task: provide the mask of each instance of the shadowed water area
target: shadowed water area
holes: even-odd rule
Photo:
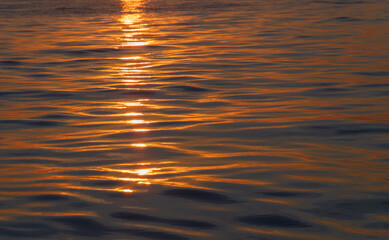
[[[211,0],[0,0],[0,239],[44,239],[55,240],[70,239],[245,240],[296,240],[303,239],[326,240],[383,240],[389,238],[389,187],[388,183],[389,139],[388,111],[389,81],[389,2],[377,0]]]

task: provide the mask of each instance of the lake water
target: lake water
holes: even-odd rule
[[[296,240],[303,239],[326,240],[389,239],[389,116],[388,112],[389,94],[389,1],[375,0],[109,0],[0,0],[0,239],[96,239],[119,240],[129,239],[196,240]]]

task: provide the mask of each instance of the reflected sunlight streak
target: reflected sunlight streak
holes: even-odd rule
[[[134,124],[145,124],[149,123],[149,122],[139,119],[137,120],[131,120],[127,121],[127,123]]]
[[[133,131],[138,132],[147,132],[151,130],[149,129],[133,129]]]
[[[145,115],[143,113],[135,112],[128,112],[130,113],[125,113],[126,116],[138,116]]]
[[[135,144],[131,144],[131,146],[139,148],[144,148],[148,146],[147,144],[143,143],[133,143]]]

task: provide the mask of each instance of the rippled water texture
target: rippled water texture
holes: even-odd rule
[[[389,239],[388,136],[389,56],[389,2],[378,0],[214,0],[0,0],[0,7],[0,239],[105,239],[110,240],[139,239],[296,240],[300,239],[331,240]]]

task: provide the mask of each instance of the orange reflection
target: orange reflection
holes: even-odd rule
[[[121,0],[122,10],[122,14],[118,20],[122,27],[119,41],[118,48],[131,49],[130,54],[134,53],[137,55],[124,56],[120,58],[121,61],[119,65],[114,66],[113,69],[121,79],[127,90],[137,92],[142,90],[148,86],[146,81],[151,77],[148,69],[152,66],[152,62],[147,58],[148,54],[147,49],[142,47],[149,45],[152,41],[144,37],[149,30],[148,24],[146,22],[142,10],[143,0]],[[122,115],[129,117],[137,117],[136,119],[126,119],[126,124],[137,125],[146,124],[151,123],[138,117],[145,115],[142,111],[148,105],[143,103],[150,100],[143,97],[126,102],[119,102],[118,105],[124,105],[124,108],[130,110]],[[130,146],[137,148],[146,148],[148,145],[143,139],[139,142],[130,144]],[[141,127],[137,127],[131,130],[134,132],[147,132],[151,129]],[[128,179],[122,179],[120,180],[128,181]],[[131,50],[135,48],[135,52]],[[147,182],[146,179],[142,182]]]
[[[148,169],[141,169],[132,171],[132,173],[136,173],[138,175],[151,175],[156,173],[153,173],[154,171],[162,169],[160,168],[150,168]]]
[[[149,123],[149,122],[139,119],[137,120],[133,120],[127,121],[127,123],[134,124],[144,124]]]
[[[121,192],[130,193],[134,192],[134,190],[130,189],[116,189],[116,190]]]
[[[141,15],[138,10],[142,3],[142,1],[136,0],[129,1],[122,1],[122,6],[124,14],[120,17],[120,22],[126,26],[126,27],[122,29],[123,35],[121,38],[122,42],[121,47],[136,47],[149,45],[152,41],[145,40],[141,37],[142,33],[148,30],[148,26],[144,22]]]
[[[134,13],[139,12],[141,7],[142,7],[144,1],[142,0],[121,0],[122,10],[123,13]]]
[[[131,112],[129,113],[125,113],[126,116],[138,116],[145,115],[143,113],[135,112]]]
[[[126,40],[123,46],[145,46],[150,44],[152,42],[150,41],[142,41],[142,39],[141,39],[138,41],[131,41],[131,38],[126,38],[123,40]]]
[[[143,143],[133,143],[135,144],[131,144],[131,146],[139,148],[144,148],[148,146],[147,144]]]
[[[133,129],[133,131],[138,132],[147,132],[151,130],[149,129]]]
[[[130,57],[123,57],[120,59],[125,60],[138,60],[142,58],[139,56],[132,56]]]
[[[195,172],[207,170],[239,168],[246,169],[257,167],[259,165],[251,164],[230,164],[222,166],[177,166],[175,162],[166,162],[154,163],[140,162],[142,163],[130,164],[124,164],[114,165],[110,167],[99,168],[94,170],[97,170],[107,172],[111,172],[113,176],[105,176],[100,179],[107,180],[116,180],[126,182],[130,184],[137,184],[130,187],[134,191],[139,191],[136,186],[137,185],[164,184],[162,185],[209,190],[217,190],[203,185],[204,182],[213,182],[215,183],[222,182],[246,185],[263,185],[272,184],[269,182],[238,179],[229,179],[207,174],[198,174]],[[192,177],[184,180],[181,176],[182,173],[186,173]],[[194,181],[190,180],[192,179],[197,179]],[[119,189],[114,189],[112,190],[116,191]]]
[[[138,102],[125,102],[127,103],[122,103],[123,105],[128,106],[142,106],[142,103]]]

